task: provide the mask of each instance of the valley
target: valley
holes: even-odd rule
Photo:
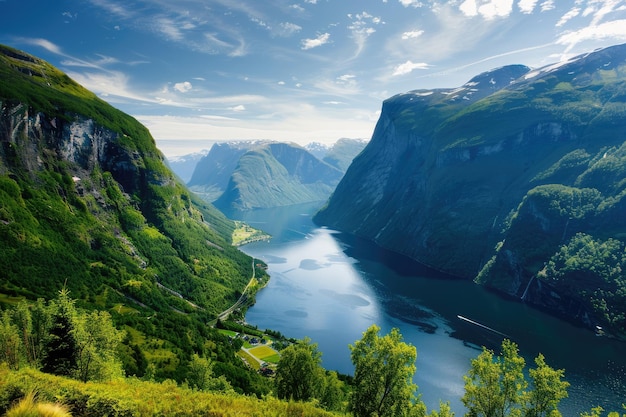
[[[618,411],[626,394],[625,314],[626,159],[624,89],[626,82],[626,46],[620,45],[575,57],[559,66],[534,70],[517,64],[477,75],[460,88],[408,92],[386,99],[371,142],[343,139],[323,157],[313,155],[322,150],[273,141],[217,143],[199,161],[188,183],[193,192],[171,171],[147,128],[84,88],[46,62],[10,47],[0,46],[0,301],[2,308],[0,407],[5,412],[34,385],[48,381],[46,396],[56,399],[58,387],[70,386],[74,410],[135,410],[128,399],[116,389],[117,382],[158,391],[172,385],[186,402],[201,391],[213,411],[233,397],[233,409],[256,397],[264,410],[281,386],[268,370],[281,372],[280,355],[308,354],[325,365],[299,376],[318,378],[309,403],[282,399],[274,412],[291,408],[295,415],[320,415],[347,410],[351,394],[362,387],[351,383],[355,365],[349,349],[375,323],[386,333],[399,329],[418,356],[415,382],[429,411],[449,400],[454,413],[464,414],[464,376],[482,351],[498,349],[510,337],[528,363],[541,352],[552,366],[566,370],[571,396],[561,404],[565,415],[579,415],[598,405]],[[87,383],[109,383],[101,392],[117,393],[108,404]]]

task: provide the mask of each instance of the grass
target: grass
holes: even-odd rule
[[[42,373],[31,369],[25,369],[18,371],[9,371],[6,366],[0,366],[0,414],[4,414],[12,405],[17,404],[37,387],[37,402],[47,402],[52,403],[59,401],[66,405],[72,415],[151,416],[219,416],[223,417],[238,416],[260,416],[274,417],[283,416],[320,417],[337,415],[320,409],[309,403],[299,403],[282,401],[269,396],[264,399],[231,393],[227,394],[199,391],[179,386],[170,380],[162,383],[143,381],[133,378],[121,379],[105,383],[90,382],[86,383]],[[61,416],[64,414],[52,414],[52,416]],[[18,416],[25,414],[14,414]]]
[[[241,350],[237,352],[237,355],[242,358],[249,367],[256,371],[260,370],[260,363],[255,359],[256,358],[247,352],[248,351]]]
[[[244,223],[239,221],[235,221],[235,228],[232,234],[232,244],[236,246],[240,246],[253,241],[269,239],[271,236],[260,230],[254,228]]]
[[[272,348],[268,346],[264,345],[259,346],[255,347],[249,349],[250,354],[251,354],[258,358],[269,362],[268,358],[273,357],[279,357],[278,353]]]
[[[47,417],[71,417],[68,407],[59,403],[41,402],[37,401],[36,396],[33,392],[29,392],[15,405],[9,409],[5,415],[7,417],[34,417],[38,416]]]

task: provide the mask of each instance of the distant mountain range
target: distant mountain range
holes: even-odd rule
[[[366,146],[366,141],[354,139],[341,139],[331,146],[314,143],[305,148],[293,143],[266,141],[235,141],[215,144],[207,155],[199,160],[188,184],[189,188],[205,199],[224,211],[274,207],[327,200],[352,160]]]
[[[180,179],[186,184],[191,178],[197,164],[202,158],[208,154],[209,150],[204,150],[180,156],[167,157],[165,162],[170,169],[179,176]]]
[[[359,156],[355,158],[324,209],[314,217],[318,223],[375,241],[381,246],[406,255],[439,270],[470,279],[589,326],[600,326],[623,338],[626,334],[626,252],[626,44],[571,58],[567,61],[534,70],[520,65],[508,66],[478,75],[459,88],[412,91],[389,98],[383,103],[382,112],[371,141]]]

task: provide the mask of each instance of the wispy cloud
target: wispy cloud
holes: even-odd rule
[[[423,34],[425,32],[422,30],[414,30],[412,31],[408,31],[403,33],[402,35],[402,39],[404,40],[413,39],[417,38]]]
[[[409,60],[395,67],[395,69],[392,75],[394,76],[405,75],[411,72],[416,69],[427,69],[431,66],[426,63],[414,63]]]
[[[560,27],[566,24],[567,22],[580,14],[581,9],[577,7],[573,7],[575,8],[570,9],[567,13],[562,16],[560,20],[556,23],[556,27]]]
[[[291,36],[300,31],[301,31],[302,27],[296,24],[288,22],[282,22],[279,24],[279,28],[276,32],[278,36],[287,37]]]
[[[48,40],[40,38],[16,38],[17,42],[41,47],[47,50],[52,53],[59,55],[64,55],[60,47],[54,43]]]
[[[91,91],[102,97],[106,97],[108,101],[117,102],[121,99],[125,101],[129,100],[135,102],[142,102],[155,104],[159,101],[146,95],[136,93],[131,87],[129,76],[121,72],[110,72],[106,73],[100,72],[77,72],[69,71],[68,75],[74,80]]]
[[[368,37],[377,31],[374,27],[385,23],[380,17],[374,16],[364,10],[363,12],[354,14],[348,14],[348,17],[351,21],[347,28],[351,31],[351,36],[354,40],[357,46],[355,53],[352,59],[360,55],[364,48]]]
[[[559,44],[567,46],[566,53],[570,51],[575,46],[583,41],[594,40],[613,39],[616,41],[626,41],[626,19],[621,19],[590,26],[574,31],[569,31],[561,35],[556,42]]]
[[[133,17],[135,13],[118,1],[102,0],[90,0],[91,4],[92,4],[119,18],[123,18],[125,19]]]
[[[301,42],[301,49],[306,50],[318,47],[323,45],[329,42],[330,38],[330,34],[328,33],[324,33],[319,35],[315,38],[309,39],[303,39]]]

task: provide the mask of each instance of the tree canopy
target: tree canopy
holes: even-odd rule
[[[350,345],[352,363],[355,367],[354,382],[354,389],[350,404],[350,408],[356,417],[392,417],[407,416],[416,405],[417,399],[415,393],[418,387],[411,381],[416,370],[415,362],[417,357],[417,352],[415,347],[404,342],[400,331],[396,328],[392,329],[390,333],[383,336],[379,335],[380,328],[373,324],[364,332],[361,340],[356,341],[354,345]],[[418,406],[423,405],[419,401]]]

